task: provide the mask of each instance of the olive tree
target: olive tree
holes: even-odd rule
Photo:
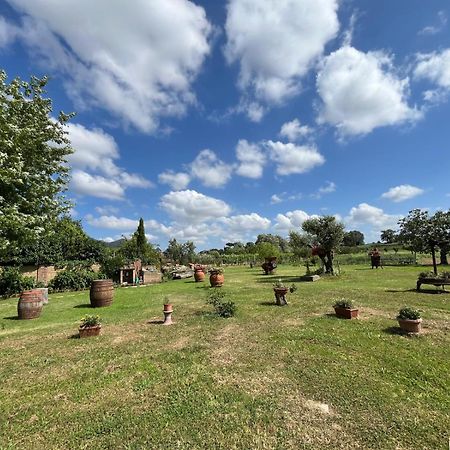
[[[30,83],[17,78],[8,83],[6,72],[0,70],[0,253],[14,251],[36,240],[47,232],[59,217],[71,207],[63,193],[67,187],[69,168],[66,163],[66,158],[72,151],[64,126],[72,115],[62,113],[55,119],[52,115],[52,100],[45,97],[44,88],[48,81],[47,77],[40,79],[32,76]]]
[[[344,225],[336,220],[335,216],[324,216],[316,218],[312,218],[305,221],[302,226],[303,231],[308,234],[318,249],[317,255],[322,261],[324,265],[326,273],[333,274],[334,272],[333,264],[334,252],[342,243],[344,236]]]

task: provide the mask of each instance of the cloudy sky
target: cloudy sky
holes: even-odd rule
[[[239,0],[138,0],[122,1],[100,0],[7,0],[0,3],[0,63],[10,77],[51,76],[48,92],[56,110],[77,112],[68,129],[75,152],[71,157],[72,176],[69,193],[76,203],[73,213],[91,236],[112,241],[135,230],[139,216],[144,218],[149,239],[165,248],[169,237],[194,241],[199,249],[221,246],[226,242],[254,240],[258,233],[286,234],[312,215],[336,214],[349,228],[364,231],[367,241],[378,240],[380,230],[395,227],[399,218],[413,208],[448,209],[450,201],[450,6],[447,0]]]

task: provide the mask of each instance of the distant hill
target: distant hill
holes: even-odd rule
[[[105,242],[106,246],[112,248],[117,248],[121,246],[125,241],[126,240],[122,238],[111,242]]]

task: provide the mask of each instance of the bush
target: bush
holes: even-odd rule
[[[10,297],[15,294],[19,294],[23,291],[33,289],[36,285],[35,280],[31,277],[27,277],[22,275],[18,267],[7,267],[3,269],[0,275],[0,295],[4,298]]]
[[[97,273],[93,272],[92,270],[80,269],[79,270],[73,269],[69,269],[58,272],[55,278],[50,282],[49,287],[54,291],[58,291],[60,292],[65,291],[76,290],[75,291],[89,288],[93,280],[99,278]]]
[[[101,324],[101,321],[99,316],[95,315],[86,315],[81,319],[80,328],[87,328],[97,326]]]
[[[341,300],[336,300],[333,306],[335,308],[339,308],[352,309],[354,306],[352,302],[348,300],[343,299]]]
[[[397,314],[397,319],[404,320],[417,320],[421,318],[421,315],[419,311],[409,307],[405,307],[400,310],[398,316]]]
[[[228,318],[234,316],[237,308],[234,302],[230,301],[225,301],[226,295],[224,290],[220,289],[221,290],[215,289],[208,295],[207,303],[213,306],[217,315],[221,317]]]

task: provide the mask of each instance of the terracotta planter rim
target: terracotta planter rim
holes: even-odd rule
[[[422,318],[418,319],[397,319],[397,321],[401,322],[416,323],[414,324],[421,323],[422,323]]]
[[[98,325],[97,325],[85,327],[80,326],[79,329],[80,330],[84,330],[97,329],[101,329],[102,327],[102,325],[100,324]]]
[[[335,311],[336,309],[343,310],[353,311],[357,311],[360,309],[358,308],[347,308],[338,306],[334,306]]]

